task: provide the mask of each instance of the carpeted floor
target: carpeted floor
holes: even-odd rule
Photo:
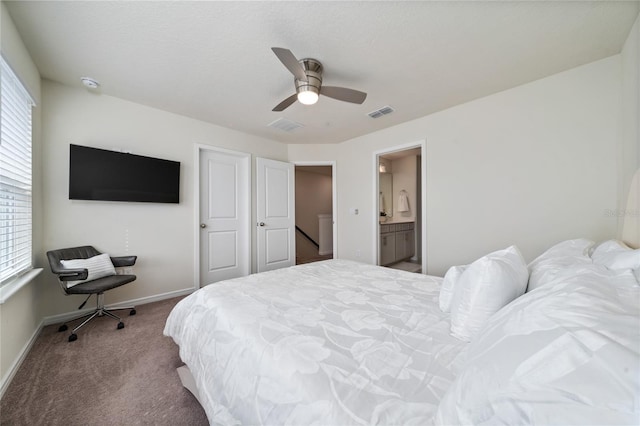
[[[126,328],[116,330],[117,321],[104,317],[95,319],[78,331],[78,341],[67,342],[69,331],[57,333],[58,325],[47,326],[43,329],[0,402],[0,425],[208,425],[204,411],[193,396],[181,384],[175,369],[182,364],[178,354],[178,348],[171,338],[165,337],[162,333],[166,319],[170,311],[180,298],[136,306],[137,315],[129,316],[127,311],[120,311]]]

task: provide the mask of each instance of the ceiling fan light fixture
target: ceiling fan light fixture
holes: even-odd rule
[[[297,94],[297,98],[299,102],[305,105],[312,105],[316,103],[318,101],[319,97],[318,93],[315,92],[310,90],[304,90],[306,91],[301,91]]]
[[[312,105],[317,103],[320,94],[327,97],[346,102],[358,104],[362,104],[366,98],[368,94],[356,90],[342,87],[332,86],[323,86],[322,73],[323,69],[322,65],[318,60],[311,58],[297,59],[289,49],[273,47],[272,50],[285,67],[293,74],[296,92],[282,101],[271,110],[275,112],[280,112],[287,108],[297,101],[305,105]]]

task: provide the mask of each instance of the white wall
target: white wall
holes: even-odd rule
[[[32,158],[33,162],[33,205],[33,234],[34,264],[38,265],[42,263],[43,258],[42,247],[42,221],[43,213],[42,204],[41,167],[42,162],[41,149],[41,116],[40,75],[21,39],[9,14],[4,3],[0,3],[0,42],[2,54],[11,67],[21,80],[36,102],[36,106],[33,110]],[[38,278],[21,289],[4,303],[0,305],[0,388],[5,384],[13,366],[39,327],[41,320],[41,315],[37,308],[39,295],[38,288]]]
[[[640,79],[640,15],[639,15],[626,41],[621,54],[621,105],[622,105],[620,146],[618,160],[618,175],[619,179],[618,192],[618,229],[619,235],[622,230],[623,219],[631,219],[640,220],[637,216],[638,212],[625,211],[628,191],[633,174],[640,168]]]
[[[477,100],[400,125],[350,140],[336,146],[289,145],[289,160],[302,160],[318,156],[324,159],[337,159],[339,236],[338,245],[340,257],[375,263],[372,232],[374,185],[371,179],[374,151],[427,139],[427,221],[426,226],[428,273],[442,275],[451,265],[468,263],[487,252],[516,243],[529,261],[553,243],[567,238],[586,237],[598,240],[615,236],[617,219],[605,216],[604,211],[616,207],[618,118],[620,114],[620,55],[612,57]],[[358,216],[349,213],[349,207],[358,207]]]
[[[44,80],[43,85],[43,149],[46,160],[43,168],[46,215],[44,225],[44,250],[88,244],[112,255],[134,254],[139,256],[135,271],[138,279],[133,283],[105,293],[106,304],[154,296],[193,288],[196,279],[194,270],[195,236],[196,227],[194,190],[195,144],[205,144],[279,160],[286,160],[286,145],[112,97],[92,93],[82,88],[73,88]],[[123,149],[136,154],[162,158],[181,162],[180,204],[134,203],[68,200],[69,143],[116,150]],[[74,310],[82,297],[62,295],[54,277],[47,269],[42,311],[45,316]]]

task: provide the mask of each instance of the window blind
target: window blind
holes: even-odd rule
[[[10,279],[32,268],[32,110],[34,103],[30,95],[4,59],[0,56],[0,283],[4,283]]]

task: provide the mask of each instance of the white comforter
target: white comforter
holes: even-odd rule
[[[423,425],[431,423],[443,395],[453,380],[452,361],[465,344],[449,335],[449,315],[441,312],[438,306],[439,278],[341,260],[332,260],[264,273],[210,285],[182,300],[169,315],[164,332],[180,346],[180,355],[195,377],[201,400],[211,424],[334,424],[408,424]]]

